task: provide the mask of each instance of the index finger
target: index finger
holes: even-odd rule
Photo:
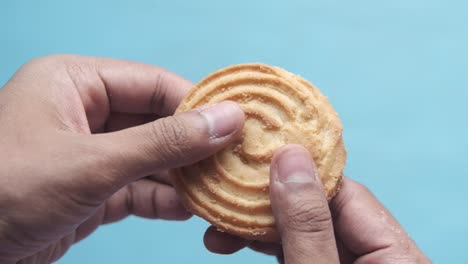
[[[121,60],[102,58],[95,58],[95,68],[105,87],[106,96],[108,100],[111,111],[130,113],[149,113],[164,116],[172,115],[193,84],[187,80],[165,69],[156,66]],[[85,89],[85,93],[93,92]]]
[[[409,248],[412,253],[416,252],[420,253],[417,247],[394,217],[390,213],[375,197],[366,187],[346,177],[343,182],[342,188],[331,202],[330,206],[334,221],[336,235],[340,238],[346,248],[354,254],[358,256],[368,255],[380,251],[391,251],[397,249],[392,254],[399,253],[398,249],[406,249],[400,252],[407,253]]]
[[[96,131],[107,123],[110,113],[153,114],[161,117],[172,115],[184,97],[192,86],[190,82],[172,72],[156,66],[123,60],[104,58],[69,55],[55,55],[35,60],[29,64],[42,68],[48,66],[55,71],[61,70],[69,79],[68,83],[75,88],[78,93],[85,111],[91,131]],[[47,75],[44,79],[53,78]]]

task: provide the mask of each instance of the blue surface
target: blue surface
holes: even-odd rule
[[[468,125],[467,121],[468,75],[468,1],[433,0],[353,1],[320,0],[310,1],[254,1],[248,0],[226,1],[205,0],[189,1],[12,1],[0,2],[0,84],[5,83],[21,64],[34,57],[55,53],[70,53],[130,59],[163,66],[176,72],[195,82],[208,73],[220,67],[240,62],[259,61],[281,66],[314,82],[328,96],[342,118],[349,158],[346,174],[367,184],[396,216],[424,251],[437,263],[468,263],[467,186],[468,182]],[[274,259],[261,256],[246,250],[232,256],[217,256],[206,251],[202,244],[202,233],[207,224],[198,218],[184,223],[172,223],[131,218],[120,223],[104,227],[70,250],[60,263],[237,263],[272,263]]]

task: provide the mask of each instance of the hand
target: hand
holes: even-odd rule
[[[171,116],[191,86],[189,82],[165,70],[152,66],[117,60],[72,56],[53,56],[34,60],[21,68],[0,92],[0,263],[49,263],[58,259],[75,242],[87,236],[101,224],[117,221],[131,214],[142,217],[181,220],[191,217],[180,204],[167,176],[166,169],[187,165],[207,157],[224,147],[239,136],[243,123],[243,113],[237,105],[231,102],[224,102],[208,108],[191,111]]]
[[[258,251],[278,256],[281,263],[293,264],[310,263],[354,263],[358,264],[373,263],[431,263],[392,216],[365,187],[345,177],[341,190],[329,205],[322,191],[322,186],[308,152],[303,147],[291,145],[282,148],[276,152],[272,160],[270,184],[270,195],[273,211],[282,240],[282,245],[248,241],[223,233],[218,232],[212,227],[208,229],[205,235],[205,244],[208,249],[216,253],[229,254],[248,246]]]

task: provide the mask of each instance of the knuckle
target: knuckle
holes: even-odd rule
[[[56,54],[54,55],[49,55],[35,58],[30,60],[24,64],[22,68],[24,69],[31,70],[43,68],[45,66],[61,64],[65,62],[69,61],[75,56],[63,54]]]
[[[331,215],[328,206],[327,202],[319,197],[314,197],[312,196],[307,199],[297,200],[289,204],[287,212],[287,216],[285,226],[298,232],[315,233],[324,232],[322,231],[329,230],[332,226]]]
[[[57,72],[58,69],[62,69],[72,73],[77,73],[81,72],[86,68],[92,68],[96,62],[91,57],[85,60],[81,56],[68,54],[54,54],[35,58],[27,62],[22,66],[21,70],[33,71],[37,71],[50,68]]]
[[[156,154],[163,159],[167,159],[169,160],[179,156],[183,153],[188,150],[189,141],[188,130],[187,125],[181,120],[177,118],[173,117],[167,117],[152,123],[152,138],[153,144],[156,148],[157,153]]]
[[[430,259],[427,258],[419,249],[415,244],[413,240],[408,237],[404,238],[401,238],[393,244],[394,246],[389,248],[387,256],[389,257],[388,263],[431,263]]]
[[[89,73],[89,70],[94,66],[90,63],[84,63],[80,56],[63,54],[59,54],[55,55],[51,55],[35,58],[27,62],[22,66],[18,72],[27,76],[31,75],[34,76],[49,79],[56,81],[59,80],[64,80],[64,76],[69,76],[74,83],[81,80],[87,80],[84,77],[83,79],[84,73]]]
[[[32,59],[23,64],[20,68],[18,72],[18,73],[23,74],[33,74],[46,67],[50,64],[51,64],[51,60],[50,56],[45,56],[47,57],[40,57]]]
[[[89,101],[93,103],[93,104],[99,112],[108,113],[110,105],[110,99],[106,93],[107,91],[105,83],[99,74],[96,68],[95,62],[92,60],[85,61],[77,60],[70,60],[64,63],[65,71],[69,79],[75,88],[80,91],[85,91]]]
[[[417,263],[432,263],[429,259],[421,254],[409,253],[394,252],[390,252],[390,253],[384,255],[381,259],[381,263],[400,263],[404,264]]]
[[[168,92],[163,90],[165,86],[163,85],[165,81],[165,76],[163,73],[159,73],[156,77],[155,82],[154,89],[153,93],[151,97],[149,109],[151,113],[160,114],[161,114],[163,109],[165,109],[166,105],[166,93]]]
[[[354,186],[353,190],[354,188],[357,192],[362,193],[370,193],[370,194],[372,193],[370,189],[366,186],[363,184],[359,182],[354,181],[355,188]]]
[[[177,145],[182,145],[188,143],[187,127],[185,123],[181,120],[175,117],[169,117],[163,119],[159,122],[160,134],[164,142],[168,145],[174,144]]]

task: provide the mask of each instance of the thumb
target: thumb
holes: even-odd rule
[[[96,158],[97,167],[104,172],[104,188],[103,192],[113,192],[134,180],[148,175],[160,170],[175,168],[194,163],[212,155],[239,137],[243,126],[244,114],[240,107],[234,102],[226,101],[211,106],[193,110],[157,120],[153,122],[111,133],[90,136],[91,143],[101,156]],[[95,186],[101,180],[93,174],[88,184]]]
[[[311,156],[305,148],[297,145],[288,145],[278,150],[272,159],[271,172],[270,196],[273,212],[282,241],[285,263],[289,264],[310,263],[339,263],[331,216],[327,201],[323,191],[322,185]]]

